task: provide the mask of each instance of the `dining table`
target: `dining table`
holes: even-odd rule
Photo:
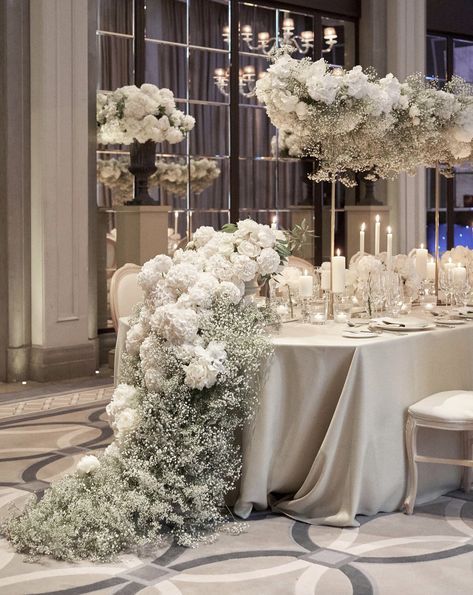
[[[271,509],[307,523],[347,527],[359,526],[360,516],[399,510],[402,506],[407,482],[407,468],[404,435],[407,410],[410,405],[433,393],[456,389],[473,390],[473,320],[463,320],[451,325],[440,324],[431,313],[418,308],[411,314],[429,323],[427,327],[408,331],[403,328],[384,328],[375,333],[364,332],[369,326],[353,328],[331,320],[321,326],[297,321],[284,323],[272,331],[273,354],[261,369],[264,376],[258,408],[252,420],[243,430],[241,441],[243,464],[234,511],[238,517],[247,518],[253,510]],[[461,468],[447,465],[420,464],[417,503],[426,502],[458,488],[461,477]],[[417,437],[421,452],[435,456],[458,458],[462,444],[460,433],[421,428]],[[120,375],[120,358],[125,348],[128,319],[122,318],[119,322],[115,360],[116,382]]]

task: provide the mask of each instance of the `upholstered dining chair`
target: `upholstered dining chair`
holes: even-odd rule
[[[143,299],[143,292],[137,282],[137,276],[141,269],[139,265],[127,263],[115,271],[112,277],[110,287],[110,307],[113,324],[116,331],[118,330],[118,322],[121,317],[125,317],[131,315],[133,307]]]
[[[289,256],[288,261],[288,266],[297,268],[303,270],[303,271],[307,269],[308,273],[313,274],[314,268],[313,264],[306,260],[302,258],[294,256]]]
[[[404,508],[405,514],[413,514],[417,490],[418,477],[417,462],[455,465],[464,467],[462,482],[462,487],[467,493],[470,489],[472,481],[473,455],[472,449],[473,415],[473,391],[461,390],[452,390],[433,394],[421,400],[408,408],[405,436],[408,462],[408,480]],[[432,428],[442,430],[454,431],[463,433],[463,459],[442,458],[417,454],[417,431],[419,427]]]

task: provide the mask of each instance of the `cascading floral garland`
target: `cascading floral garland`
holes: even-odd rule
[[[294,237],[247,219],[220,232],[208,227],[198,228],[187,250],[177,250],[173,258],[161,254],[145,264],[138,278],[146,296],[133,321],[128,336],[122,376],[107,409],[116,438],[99,458],[88,454],[80,460],[76,471],[53,485],[38,503],[34,497],[22,513],[8,522],[3,531],[17,550],[32,555],[47,554],[59,559],[78,559],[107,560],[129,547],[159,542],[168,535],[187,547],[209,538],[228,520],[223,510],[225,496],[235,484],[241,470],[241,458],[234,434],[255,412],[265,363],[272,351],[266,325],[278,323],[270,308],[259,309],[244,297],[246,283],[258,278],[266,279],[277,273],[304,230],[296,230]]]

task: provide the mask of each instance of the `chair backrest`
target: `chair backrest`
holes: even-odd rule
[[[114,269],[116,268],[116,240],[108,236],[106,238],[106,266],[107,270]]]
[[[110,287],[110,306],[112,319],[115,330],[118,330],[118,324],[119,318],[131,315],[134,306],[143,300],[143,292],[137,282],[137,276],[141,269],[139,265],[127,263],[115,271],[112,277]]]
[[[288,261],[288,266],[297,268],[303,271],[307,270],[308,274],[314,275],[314,268],[313,264],[306,260],[299,257],[293,256],[289,256]]]

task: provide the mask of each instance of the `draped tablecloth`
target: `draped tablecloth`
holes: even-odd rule
[[[406,482],[406,460],[404,442],[404,429],[407,407],[431,393],[452,389],[473,389],[473,324],[466,324],[453,329],[445,328],[410,333],[406,336],[385,334],[373,339],[343,338],[342,333],[348,327],[330,322],[321,327],[292,323],[282,325],[282,329],[273,339],[275,349],[254,422],[243,431],[243,467],[238,499],[235,505],[236,514],[246,519],[253,507],[264,510],[269,506],[293,518],[315,524],[342,526],[357,526],[356,515],[398,510],[402,503]],[[459,486],[460,468],[444,465],[419,464],[418,502],[428,501]],[[418,435],[419,451],[449,457],[459,456],[461,442],[459,433],[421,428]],[[122,320],[119,335],[123,345],[126,334],[126,321]]]

